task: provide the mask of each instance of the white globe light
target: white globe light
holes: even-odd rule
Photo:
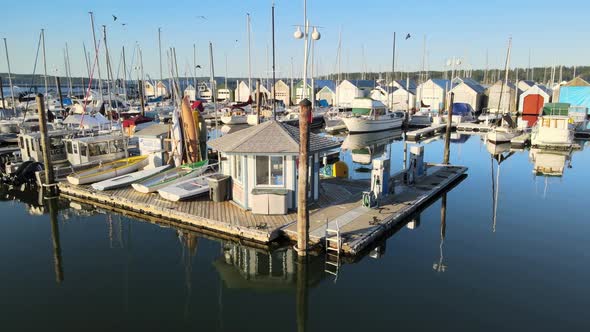
[[[321,38],[321,35],[315,26],[314,28],[311,35],[312,39],[317,41],[318,40]]]
[[[447,66],[451,66],[452,62],[451,60],[447,60],[446,64]]]
[[[461,65],[462,61],[459,59],[457,59],[456,64],[457,65]]]
[[[296,31],[295,31],[293,35],[295,39],[302,39],[303,37],[303,32],[302,32],[300,27],[298,26]]]

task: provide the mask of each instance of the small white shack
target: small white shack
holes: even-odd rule
[[[447,97],[450,101],[450,94],[454,92],[454,103],[464,103],[468,104],[477,112],[481,110],[482,106],[482,100],[484,95],[485,89],[484,87],[473,79],[466,78],[461,80],[447,93]]]
[[[290,86],[282,80],[277,80],[279,81],[276,81],[274,86],[275,94],[275,98],[282,101],[286,107],[290,106],[291,103]]]
[[[513,83],[509,82],[506,85],[503,80],[499,80],[487,89],[488,101],[487,107],[489,110],[489,112],[495,113],[512,112],[510,113],[516,112],[516,108],[517,88]]]
[[[445,105],[445,97],[446,93],[450,88],[450,80],[440,79],[429,79],[429,80],[421,84],[417,88],[417,102],[421,103],[418,108],[422,107],[437,111],[444,109]]]
[[[232,179],[231,196],[233,201],[240,206],[255,213],[264,214],[284,214],[297,207],[297,172],[299,153],[299,128],[271,120],[260,124],[232,133],[210,141],[208,145],[220,152],[220,171],[225,175],[229,175]],[[319,182],[320,152],[338,147],[339,143],[324,137],[310,133],[310,174],[308,199],[313,202],[319,198]]]
[[[149,158],[151,166],[157,167],[166,164],[168,160],[168,153],[165,151],[170,150],[166,145],[165,141],[168,136],[170,128],[168,124],[154,124],[135,133],[134,137],[138,138],[138,144],[141,155],[148,155],[153,154],[153,158]]]
[[[366,80],[343,80],[336,88],[336,105],[340,107],[351,107],[352,101],[356,98],[361,98],[368,97],[371,91],[376,85],[376,81]]]

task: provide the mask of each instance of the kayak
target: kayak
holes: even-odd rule
[[[124,187],[132,184],[133,183],[137,182],[169,169],[173,166],[170,165],[166,165],[158,167],[151,169],[146,169],[123,175],[117,177],[94,183],[92,186],[95,190],[99,190],[101,191],[114,189]]]
[[[204,173],[208,166],[208,160],[182,165],[181,166],[156,174],[141,181],[132,184],[132,187],[139,192],[144,193],[150,193],[158,191],[160,189],[189,178],[194,178]]]
[[[173,201],[177,201],[190,198],[209,192],[209,186],[207,176],[199,176],[201,177],[191,178],[187,179],[171,185],[158,190],[159,195],[163,198],[167,200]]]
[[[141,167],[145,166],[148,160],[146,155],[133,157],[125,158],[110,162],[99,164],[98,166],[78,172],[73,173],[67,177],[69,183],[76,185],[88,184],[101,181],[122,175],[137,171]]]

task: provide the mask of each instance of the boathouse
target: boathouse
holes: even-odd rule
[[[323,99],[327,105],[334,105],[335,99],[336,99],[335,90],[335,84],[330,85],[332,86],[327,85],[318,90],[316,94],[316,100],[321,103]]]
[[[235,101],[241,103],[246,102],[250,99],[252,92],[251,88],[249,87],[247,82],[243,81],[240,81],[237,85],[234,95],[235,97]]]
[[[337,95],[336,105],[342,107],[351,107],[352,101],[356,98],[361,98],[369,96],[372,89],[376,86],[376,82],[371,80],[343,80],[336,88],[336,97]]]
[[[189,97],[189,101],[192,102],[197,100],[197,92],[195,88],[192,84],[190,84],[184,89],[183,94],[186,98],[187,95]]]
[[[169,92],[167,85],[162,81],[158,81],[156,84],[155,93],[155,97],[164,96],[168,96]]]
[[[427,108],[431,110],[439,111],[444,109],[445,103],[445,97],[446,93],[450,88],[450,80],[440,79],[429,79],[429,80],[419,85],[417,89],[417,101],[422,104],[418,108]]]
[[[568,103],[576,107],[586,108],[590,109],[590,84],[581,78],[577,77],[572,80],[564,85],[560,86],[559,91],[558,97],[560,103]]]
[[[486,94],[488,99],[487,109],[488,108],[490,112],[495,113],[511,112],[512,113],[516,112],[516,108],[517,88],[513,83],[509,82],[506,85],[503,80],[499,80],[491,86],[486,90]]]
[[[551,100],[551,91],[543,85],[535,85],[524,92],[520,95],[519,100],[519,112],[521,112],[523,116],[523,120],[527,121],[527,125],[530,127],[535,125],[537,118],[542,112],[543,106]]]
[[[531,88],[535,86],[536,84],[534,81],[530,80],[521,80],[517,82],[517,87],[520,91],[524,92]],[[520,107],[519,110],[522,110]]]
[[[231,193],[232,200],[241,207],[257,214],[284,214],[297,207],[297,171],[299,155],[299,128],[271,120],[255,126],[232,133],[210,141],[209,146],[220,152],[220,172],[232,178]],[[320,152],[338,147],[339,143],[324,137],[310,133],[310,173],[308,198],[312,201],[319,200],[319,184]]]
[[[274,86],[275,98],[278,100],[282,100],[285,106],[290,106],[291,104],[290,91],[290,86],[282,80],[277,80],[279,81],[276,81]]]
[[[147,97],[151,97],[155,96],[156,90],[154,86],[151,82],[147,81],[145,81],[143,82],[144,88],[144,96]]]
[[[458,84],[453,86],[453,87],[447,94],[447,98],[450,98],[450,94],[454,92],[454,103],[463,103],[468,104],[477,112],[481,110],[482,106],[482,100],[485,92],[485,88],[473,79],[466,78],[461,80]]]

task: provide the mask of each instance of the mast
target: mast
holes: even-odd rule
[[[271,19],[272,41],[272,99],[273,97],[272,105],[273,117],[276,121],[276,86],[276,80],[275,57],[275,11],[274,0],[272,4]]]
[[[102,103],[104,102],[103,97],[103,92],[101,74],[99,57],[97,55],[96,58],[96,67],[98,74],[98,86],[101,104]],[[95,51],[95,54],[98,54],[98,46],[96,38],[94,19],[94,16],[92,11],[89,12],[89,13],[91,20],[91,26],[92,32]]]
[[[293,102],[291,99],[294,93],[295,93],[293,89],[294,89],[294,78],[293,61],[293,57],[291,57],[291,70],[290,89],[290,93],[289,100],[290,100],[292,104]]]
[[[214,70],[213,53],[213,49],[212,42],[209,42],[210,64],[210,80],[212,96],[211,96],[213,103],[214,107],[215,121],[215,127],[217,134],[218,132],[217,109],[216,90],[214,76]]]
[[[46,50],[45,44],[44,29],[41,29],[42,45],[43,55],[44,75],[44,96],[48,96],[48,90],[47,71]],[[44,100],[46,105],[46,109],[49,110],[48,99],[47,97]]]
[[[391,90],[393,93],[393,89],[395,80],[395,65],[396,45],[396,32],[394,32],[393,37],[392,59],[392,63],[391,80]],[[391,110],[393,107],[393,97],[392,93],[388,93],[391,97],[390,108]],[[388,98],[389,100],[389,95]]]
[[[71,96],[73,88],[72,89],[71,70],[69,63],[68,49],[68,45],[66,41],[66,47],[64,51],[64,63],[66,75],[68,80],[68,84],[69,94]]]
[[[252,83],[251,62],[251,41],[250,20],[250,15],[251,14],[247,13],[247,29],[248,49],[247,47],[248,55],[248,80],[250,98],[252,95]],[[212,45],[210,41],[210,52],[212,52]]]
[[[341,56],[342,36],[342,30],[340,29],[339,33],[339,37],[337,55],[337,78],[338,84],[336,84],[335,99],[336,97],[335,106],[339,108],[339,97],[338,90],[339,92],[338,85],[342,82],[341,69]]]
[[[109,105],[109,118],[113,119],[111,113],[113,105],[111,92],[110,88],[111,84],[111,81],[113,78],[108,47],[107,40],[107,36],[106,25],[103,25],[103,36],[105,52],[106,61],[107,81],[107,89]],[[117,105],[115,105],[115,109],[118,115],[118,122],[122,121],[121,120]],[[123,130],[123,127],[120,128]],[[105,110],[106,112],[106,107]]]
[[[158,31],[158,38],[159,56],[159,77],[161,83],[163,79],[162,66],[162,60],[161,41],[161,29],[159,26]],[[157,90],[157,85],[156,87],[156,92]]]
[[[507,52],[505,64],[505,74],[504,83],[501,87],[500,96],[498,102],[498,111],[500,111],[502,97],[503,95],[503,91],[505,86],[508,87],[508,80],[510,61],[510,55],[511,51],[512,37],[509,38],[509,39]],[[510,99],[507,104],[510,105]],[[508,111],[509,113],[509,109],[508,107]]]
[[[7,38],[3,38],[7,63],[8,75],[10,90],[11,90],[12,108],[16,115],[16,108],[14,92],[14,88],[11,75],[11,70],[8,52],[7,42]]]
[[[199,98],[198,97],[197,77],[197,53],[196,44],[193,44],[193,59],[194,77],[193,81],[195,92],[195,99]]]
[[[126,47],[122,46],[122,50],[123,72],[123,92],[125,96],[125,100],[128,101],[127,88],[127,80],[126,61],[125,48]]]

